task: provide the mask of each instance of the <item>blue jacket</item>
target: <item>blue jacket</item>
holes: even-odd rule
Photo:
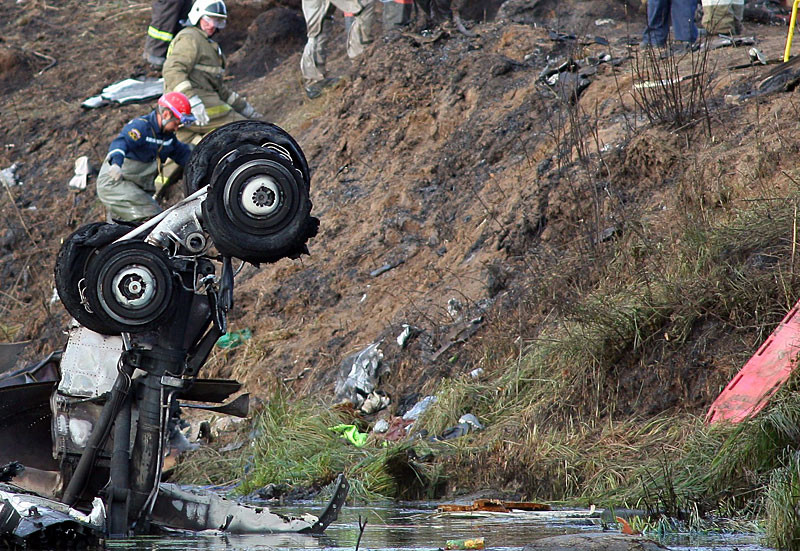
[[[125,125],[109,147],[109,163],[122,166],[125,157],[143,162],[153,162],[158,156],[163,162],[169,157],[181,166],[185,166],[191,154],[191,148],[177,139],[174,133],[168,133],[160,131],[155,110],[145,116],[136,118]]]

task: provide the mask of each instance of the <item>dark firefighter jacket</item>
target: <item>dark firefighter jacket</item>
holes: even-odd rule
[[[178,140],[173,133],[162,132],[159,128],[155,110],[147,115],[132,120],[125,125],[109,147],[108,159],[111,164],[122,165],[125,158],[131,159],[145,163],[153,162],[158,158],[163,161],[170,157],[182,167],[187,163],[191,153],[190,147]]]

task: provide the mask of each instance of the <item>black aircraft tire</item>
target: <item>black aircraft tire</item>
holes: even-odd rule
[[[167,321],[174,313],[175,292],[172,272],[168,258],[160,248],[140,241],[128,241],[104,247],[89,260],[86,273],[86,297],[93,312],[107,324],[122,332],[140,332],[154,329]]]
[[[255,264],[273,262],[286,257],[296,257],[304,250],[307,239],[316,234],[319,220],[310,216],[311,206],[307,186],[288,159],[271,149],[248,145],[240,146],[217,164],[212,174],[208,196],[202,205],[204,221],[217,249],[221,254],[238,258]]]
[[[64,242],[57,255],[54,272],[55,284],[60,300],[70,315],[83,326],[95,332],[106,335],[117,335],[121,332],[113,325],[93,313],[88,312],[82,303],[79,288],[80,281],[85,279],[87,265],[90,259],[98,248],[110,243],[132,230],[129,226],[98,222],[83,226],[71,234]]]
[[[307,161],[301,148],[291,135],[276,125],[259,121],[236,121],[221,127],[206,135],[194,149],[184,174],[184,191],[187,196],[210,183],[211,174],[220,160],[240,146],[247,144],[261,146],[268,144],[275,144],[285,149],[289,154],[296,169],[300,171],[307,190],[310,184],[310,175]]]

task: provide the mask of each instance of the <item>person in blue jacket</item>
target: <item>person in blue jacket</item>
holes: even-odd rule
[[[191,154],[191,147],[177,139],[174,133],[180,126],[193,124],[194,120],[189,101],[186,96],[178,92],[169,92],[160,98],[156,109],[144,116],[136,118],[127,123],[112,142],[97,178],[97,196],[107,209],[112,220],[123,222],[138,222],[151,217],[162,210],[153,197],[155,189],[155,180],[159,173],[161,165],[168,157],[181,166],[185,166]]]

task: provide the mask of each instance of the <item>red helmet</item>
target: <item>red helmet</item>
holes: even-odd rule
[[[195,118],[192,114],[189,100],[185,95],[179,92],[170,92],[161,96],[158,101],[158,105],[169,109],[175,117],[179,120],[181,125],[189,125],[195,122]]]

